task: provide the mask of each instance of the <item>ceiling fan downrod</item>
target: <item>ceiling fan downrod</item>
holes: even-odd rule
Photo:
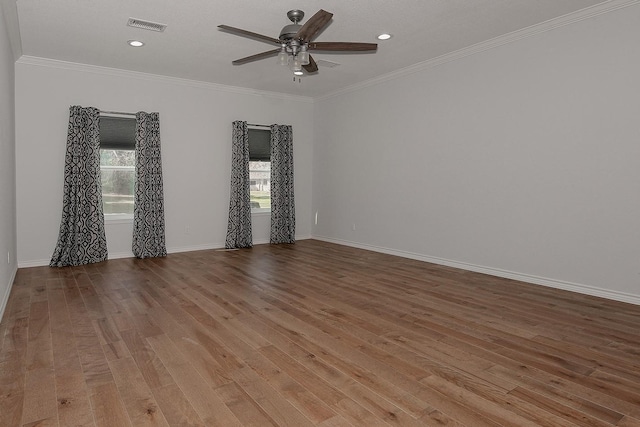
[[[281,50],[278,56],[278,63],[283,66],[290,65],[294,74],[294,82],[295,76],[299,76],[303,74],[302,67],[310,64],[308,49],[308,42],[296,37],[302,27],[299,23],[304,17],[304,11],[295,9],[287,12],[287,17],[294,23],[284,26],[280,33],[279,38],[281,42]]]

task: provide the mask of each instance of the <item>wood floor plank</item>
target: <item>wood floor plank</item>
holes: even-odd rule
[[[530,390],[554,401],[562,402],[562,406],[565,410],[578,409],[586,419],[590,416],[609,419],[611,421],[621,419],[621,414],[627,413],[637,417],[640,407],[618,400],[583,387],[551,376],[524,365],[506,367],[497,365],[489,369],[492,373],[506,377],[519,384],[519,389]]]
[[[61,426],[69,425],[78,426],[95,426],[87,388],[73,333],[73,329],[64,295],[64,290],[59,281],[47,281],[49,309],[51,320],[51,329],[53,356],[55,375],[56,398],[58,406],[58,419]]]
[[[590,426],[594,427],[615,424],[621,420],[622,416],[612,411],[608,411],[604,408],[596,408],[600,411],[585,407],[589,405],[583,405],[576,409],[571,406],[530,390],[518,387],[510,392],[510,394],[528,402],[532,403],[548,412],[555,414],[565,419],[570,422],[586,427]],[[600,412],[593,415],[595,411]]]
[[[121,341],[117,341],[105,344],[104,343],[102,347],[107,361],[117,360],[122,358],[131,357],[131,354],[124,341],[120,340]]]
[[[302,385],[260,353],[256,353],[251,355],[247,355],[244,359],[248,366],[256,373],[277,392],[314,424],[318,424],[326,420],[335,416],[336,414],[330,407],[320,400],[309,390]]]
[[[266,411],[259,406],[240,386],[234,382],[230,382],[215,389],[219,394],[225,403],[240,421],[244,426],[278,426],[277,422],[268,415]]]
[[[38,298],[33,297],[29,317],[29,335],[27,347],[26,373],[22,423],[27,425],[37,421],[42,424],[57,425],[58,420],[52,342],[49,309],[47,298],[46,287],[42,285],[37,287]]]
[[[157,335],[146,339],[162,361],[177,384],[183,392],[202,420],[213,425],[240,426],[240,422],[225,404],[217,393],[205,383],[195,369],[189,365],[184,358],[180,356],[180,352],[168,337],[164,335]]]
[[[26,357],[26,353],[28,338],[28,326],[29,322],[28,317],[28,313],[22,317],[15,317],[11,316],[2,322],[7,324],[5,331],[5,336],[2,354],[18,354]],[[28,304],[29,299],[28,295],[24,301]],[[21,310],[15,316],[22,315]],[[3,356],[0,360],[4,360]]]
[[[178,347],[191,347],[194,351],[185,353],[186,358],[196,356],[192,362],[198,365],[205,361],[209,365],[204,371],[211,371],[209,377],[216,386],[229,382],[224,373],[243,366],[232,353],[227,350],[220,340],[213,339],[215,334],[210,334],[210,329],[225,333],[223,342],[237,339],[224,329],[221,330],[213,317],[205,312],[179,292],[169,290],[165,285],[161,285],[157,290],[145,285],[142,293],[147,294],[150,299],[154,301],[154,306],[148,310],[147,314],[158,324],[162,326],[164,333],[171,338]],[[209,355],[202,354],[203,350]]]
[[[412,397],[410,392],[421,387],[419,383],[408,378],[397,370],[392,371],[389,366],[363,354],[357,348],[360,343],[355,343],[352,348],[345,344],[346,336],[337,337],[321,330],[315,328],[308,323],[309,319],[298,313],[297,317],[283,312],[279,313],[268,305],[278,303],[274,300],[265,295],[263,305],[265,312],[265,320],[286,325],[287,331],[290,339],[295,341],[343,371],[348,372],[369,387],[375,389],[384,388],[388,396],[393,395],[395,404],[418,417],[423,415],[424,411],[433,410],[426,403]],[[328,348],[334,349],[337,353],[329,353]],[[309,340],[302,337],[309,336]],[[289,310],[291,307],[282,307]]]
[[[132,358],[121,358],[110,362],[109,364],[114,377],[115,383],[121,396],[130,419],[134,426],[169,426],[163,413],[160,409],[148,385],[145,381],[135,362]]]
[[[168,423],[173,427],[206,427],[206,426],[180,388],[175,384],[164,385],[153,389],[153,393]]]
[[[197,336],[189,333],[177,323],[171,319],[169,314],[160,308],[154,308],[150,315],[157,324],[161,326],[165,333],[179,350],[182,356],[202,377],[211,387],[216,388],[231,382],[228,372],[224,367],[220,365],[206,348],[197,340]]]
[[[59,425],[57,419],[55,418],[44,418],[46,419],[42,419],[32,422],[23,424],[22,427],[56,427]]]
[[[106,382],[92,387],[90,391],[90,398],[95,421],[97,427],[136,427],[131,422],[128,416],[123,403],[116,386],[114,382]]]
[[[54,372],[52,368],[41,368],[34,370],[28,370],[26,374],[22,424],[28,424],[40,420],[48,419],[57,425],[58,418]]]
[[[640,419],[636,418],[632,418],[626,415],[623,419],[618,422],[617,426],[620,427],[640,427]]]
[[[25,374],[26,368],[24,360],[17,352],[6,353],[6,360],[0,363],[0,425],[9,427],[20,426],[22,421],[25,386]]]
[[[64,293],[72,326],[79,358],[86,381],[89,388],[93,388],[104,384],[113,383],[113,379],[98,336],[95,331],[92,319],[86,307],[75,279],[71,279],[67,278]]]
[[[63,373],[56,372],[56,395],[58,406],[58,418],[60,426],[95,426],[95,422],[88,390],[84,377],[81,373],[77,374]]]
[[[260,245],[237,251],[202,250],[149,259],[120,259],[76,267],[18,269],[0,328],[0,426],[7,426],[271,426],[450,426],[454,427],[539,426],[640,427],[640,307],[618,302],[314,240],[304,240],[292,245]]]
[[[153,389],[175,383],[169,372],[149,343],[145,340],[134,330],[127,330],[122,332],[122,338],[129,352],[136,363],[147,385]]]
[[[274,346],[268,346],[260,349],[261,354],[263,354],[281,369],[285,371],[294,379],[320,399],[327,404],[344,419],[355,425],[361,424],[369,426],[385,425],[383,422],[338,389],[334,387],[320,377],[312,370],[299,363],[293,359],[286,353]]]
[[[237,370],[231,374],[235,382],[258,405],[274,420],[276,425],[281,426],[300,427],[314,425],[312,421],[307,418],[292,405],[284,399],[265,381],[250,367],[246,367]]]
[[[477,413],[483,418],[492,420],[501,425],[511,425],[535,427],[541,425],[533,420],[529,420],[509,410],[508,400],[504,399],[501,404],[486,396],[492,394],[491,389],[480,389],[473,387],[461,387],[457,384],[446,380],[439,376],[433,375],[421,381],[442,394],[458,401],[464,402],[464,405]]]
[[[352,426],[352,424],[348,422],[343,418],[339,415],[336,415],[331,418],[324,421],[317,425],[320,427],[345,427]]]
[[[287,330],[265,320],[251,323],[256,330],[262,330],[266,327],[270,327],[268,334],[276,346],[303,366],[307,372],[311,372],[343,394],[346,398],[339,397],[337,401],[335,395],[329,394],[325,401],[330,404],[336,412],[340,413],[344,410],[361,422],[365,422],[369,425],[376,425],[380,422],[407,425],[422,425],[415,419],[398,406],[389,401],[388,394],[383,395],[388,399],[383,399],[375,392],[362,385],[358,381],[360,377],[353,378],[321,357],[300,345],[304,344],[294,342],[287,337]],[[378,420],[370,420],[369,414],[373,414]],[[323,392],[327,392],[325,387]]]

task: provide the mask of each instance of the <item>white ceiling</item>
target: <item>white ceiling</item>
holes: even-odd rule
[[[22,55],[101,66],[281,93],[317,97],[420,63],[562,16],[589,8],[602,8],[623,0],[322,0],[76,0],[17,0],[17,16]],[[290,23],[285,13],[291,9],[302,9],[306,15],[304,22],[321,8],[334,13],[333,21],[314,40],[330,41],[378,42],[378,50],[375,54],[339,54],[313,53],[314,59],[338,62],[339,66],[331,68],[321,66],[317,74],[302,77],[300,83],[293,81],[293,75],[287,68],[277,65],[275,57],[237,66],[231,64],[232,60],[273,49],[273,45],[220,31],[216,26],[224,24],[277,38],[281,28]],[[167,30],[162,33],[127,27],[129,17],[167,24]],[[138,39],[147,43],[142,49],[127,46],[128,39]],[[393,33],[393,39],[379,43],[375,35],[382,32]]]

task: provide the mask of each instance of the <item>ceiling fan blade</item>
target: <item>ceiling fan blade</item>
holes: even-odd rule
[[[246,57],[236,60],[232,61],[233,66],[234,65],[241,65],[250,62],[258,60],[277,55],[280,51],[282,49],[278,48],[273,50],[267,51]]]
[[[219,25],[218,28],[233,34],[239,35],[252,38],[269,43],[276,44],[280,45],[281,44],[280,40],[267,36],[245,30],[225,25]]]
[[[316,62],[310,54],[309,57],[309,64],[305,65],[303,65],[303,67],[307,73],[314,73],[318,71],[318,67]]]
[[[313,42],[309,44],[309,50],[334,51],[373,51],[377,50],[377,43],[368,43],[346,42]]]
[[[320,9],[317,13],[312,16],[298,31],[295,37],[296,39],[300,39],[307,42],[313,39],[317,33],[327,25],[331,19],[333,15],[332,13]]]

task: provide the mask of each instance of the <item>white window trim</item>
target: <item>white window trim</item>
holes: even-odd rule
[[[100,168],[106,170],[135,170],[135,166],[118,166],[104,165],[100,165]]]
[[[271,208],[252,208],[251,210],[251,214],[254,215],[263,215],[270,214],[271,212]]]
[[[105,222],[105,223],[114,224],[128,224],[133,223],[133,214],[103,214]]]

